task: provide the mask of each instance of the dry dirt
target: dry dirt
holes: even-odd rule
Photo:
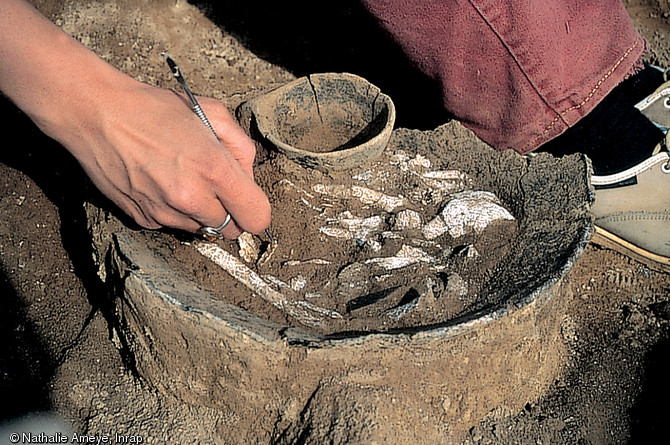
[[[354,170],[321,172],[303,168],[282,156],[275,156],[257,167],[256,178],[274,204],[271,232],[277,243],[270,243],[267,236],[244,236],[236,241],[221,241],[217,244],[282,293],[290,301],[303,301],[311,309],[303,320],[289,317],[260,298],[196,251],[192,244],[176,237],[154,236],[148,238],[148,244],[171,258],[174,266],[214,295],[276,322],[297,326],[308,326],[322,333],[349,331],[387,331],[403,327],[427,325],[448,320],[490,303],[488,293],[481,291],[492,271],[508,260],[518,235],[518,221],[482,183],[466,173],[451,169],[455,162],[437,142],[452,134],[442,130],[431,139],[408,133],[396,133],[381,157]],[[429,221],[442,221],[443,202],[452,197],[454,234],[440,232],[438,224],[428,225]],[[472,151],[473,163],[489,164],[491,151]],[[471,205],[472,221],[457,221],[460,205]],[[452,137],[450,151],[467,150]],[[459,142],[469,142],[474,135],[464,130]],[[430,173],[448,173],[445,180],[436,180]],[[374,204],[379,189],[384,191],[382,204]],[[519,171],[511,169],[499,175],[513,177]]]
[[[117,341],[105,317],[108,307],[107,289],[100,285],[92,262],[83,201],[106,205],[68,154],[37,131],[11,104],[1,103],[7,126],[21,135],[21,149],[7,148],[0,156],[3,174],[0,183],[0,256],[3,304],[0,327],[4,340],[0,352],[0,418],[14,418],[25,413],[46,410],[57,412],[79,432],[135,434],[158,443],[225,443],[238,441],[226,426],[235,413],[204,407],[179,404],[140,384],[132,372],[132,363],[117,350]],[[196,93],[214,96],[235,107],[249,96],[309,73],[345,70],[364,76],[393,98],[398,110],[397,126],[430,130],[445,120],[435,89],[404,63],[399,53],[376,31],[354,1],[316,9],[303,1],[288,6],[270,2],[216,2],[192,5],[183,1],[97,2],[40,0],[35,2],[48,17],[111,63],[142,81],[173,88],[173,80],[160,61],[160,52],[167,50],[179,63]],[[574,295],[568,299],[560,330],[570,355],[565,371],[540,400],[530,400],[521,411],[493,410],[482,423],[473,424],[462,443],[541,443],[582,444],[654,442],[667,435],[663,422],[668,416],[665,370],[670,328],[669,277],[611,251],[591,245],[570,274]],[[648,59],[662,66],[670,66],[668,4],[654,0],[638,0],[625,3],[639,30],[649,39],[652,51]],[[251,428],[238,436],[259,440]],[[304,20],[304,11],[315,14],[313,20]]]

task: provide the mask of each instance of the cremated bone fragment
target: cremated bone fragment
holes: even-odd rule
[[[375,264],[389,270],[402,268],[416,263],[423,262],[431,264],[436,262],[435,258],[427,254],[421,249],[403,244],[400,249],[395,255],[391,257],[375,258],[369,259],[364,262],[367,264]]]
[[[367,187],[355,186],[348,187],[343,185],[330,185],[316,184],[311,188],[315,192],[335,198],[342,199],[358,199],[362,203],[366,205],[371,205],[387,212],[391,212],[408,204],[404,198],[387,195]]]
[[[302,301],[290,301],[281,293],[273,288],[257,274],[234,256],[217,245],[212,243],[199,242],[194,245],[197,251],[218,265],[233,277],[244,285],[254,293],[294,318],[301,323],[308,326],[319,326],[322,322],[322,318],[314,316],[309,311],[335,318],[340,315],[334,311],[330,311]]]
[[[446,233],[455,238],[460,237],[473,231],[481,232],[495,220],[512,220],[516,219],[501,204],[495,195],[486,191],[466,191],[455,194],[451,200],[447,203],[440,214],[424,226],[422,233],[426,239],[434,239]]]
[[[239,250],[239,255],[247,264],[251,264],[255,263],[258,259],[260,252],[259,248],[254,239],[252,234],[247,232],[243,232],[237,239]]]

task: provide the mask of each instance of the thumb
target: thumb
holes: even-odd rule
[[[237,161],[225,145],[220,151],[221,158],[214,167],[213,184],[214,192],[224,208],[228,211],[239,228],[250,233],[259,233],[269,227],[271,216],[271,209],[269,201],[262,189],[258,186],[244,168]]]
[[[219,140],[222,144],[232,155],[243,169],[250,177],[254,177],[253,171],[256,149],[253,142],[242,129],[229,111],[220,101],[209,98],[203,98],[201,104]]]

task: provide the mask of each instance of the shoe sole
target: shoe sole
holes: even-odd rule
[[[644,264],[652,269],[663,272],[670,272],[670,258],[652,253],[637,246],[598,226],[595,226],[595,232],[591,241],[595,244],[614,250]]]

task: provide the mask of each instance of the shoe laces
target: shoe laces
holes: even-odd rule
[[[660,153],[665,152],[667,156],[665,162],[661,166],[661,171],[666,174],[670,174],[670,136],[666,136],[657,146],[657,147],[651,155],[655,155]],[[670,108],[670,98],[666,98],[664,104],[668,108]]]
[[[668,150],[668,138],[667,139],[666,137],[661,145],[664,150],[668,155],[666,160],[661,166],[661,171],[666,174],[670,174],[670,150]]]

